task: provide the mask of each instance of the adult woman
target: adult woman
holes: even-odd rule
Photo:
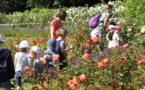
[[[51,21],[50,25],[50,29],[51,39],[55,39],[56,40],[58,36],[56,35],[56,31],[60,29],[62,26],[63,28],[63,22],[65,21],[67,14],[64,10],[60,9],[59,9],[56,14],[56,18],[55,19]]]
[[[96,31],[101,33],[100,37],[99,35],[99,40],[102,51],[104,46],[103,36],[105,31],[109,24],[109,18],[111,17],[113,6],[111,5],[107,5],[106,9],[105,7],[105,12],[103,12],[99,20],[99,22],[100,22],[98,26],[94,29],[92,30],[96,30]]]

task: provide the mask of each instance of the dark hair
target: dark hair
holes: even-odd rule
[[[27,48],[20,48],[19,50],[22,52],[27,52]]]
[[[67,14],[64,10],[60,9],[59,8],[56,14],[56,18],[57,17],[64,21],[66,18]]]
[[[106,7],[107,10],[110,9],[114,8],[113,7],[113,5],[108,4]]]

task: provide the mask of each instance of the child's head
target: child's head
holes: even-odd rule
[[[119,33],[121,31],[121,27],[117,25],[112,28],[114,29],[116,33]]]
[[[113,29],[114,25],[109,25],[108,28],[109,32],[114,32],[114,27]]]
[[[65,21],[67,14],[64,10],[60,9],[59,8],[56,14],[56,17],[63,21]]]
[[[29,57],[32,59],[40,59],[41,51],[41,49],[37,46],[32,46],[29,52]]]
[[[48,64],[49,62],[53,61],[53,55],[43,55],[43,59],[44,58],[46,63]]]
[[[67,31],[65,28],[61,28],[57,31],[56,32],[57,36],[59,36],[65,38],[68,32]]]
[[[20,52],[27,52],[29,47],[30,47],[28,41],[26,40],[24,40],[20,42],[19,48]]]
[[[0,37],[0,48],[4,42],[4,40],[1,34]]]

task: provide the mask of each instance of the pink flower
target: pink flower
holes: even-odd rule
[[[85,74],[81,74],[79,78],[80,78],[80,81],[86,81],[87,80],[87,76]]]
[[[29,35],[28,33],[23,36],[27,38],[30,37],[30,33]]]

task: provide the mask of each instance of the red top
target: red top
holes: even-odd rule
[[[53,34],[54,37],[52,38],[56,40],[58,37],[56,34],[56,31],[60,29],[58,28],[61,28],[62,23],[60,21],[60,25],[57,21],[58,20],[52,20],[50,24],[50,26],[54,26],[54,36]]]

